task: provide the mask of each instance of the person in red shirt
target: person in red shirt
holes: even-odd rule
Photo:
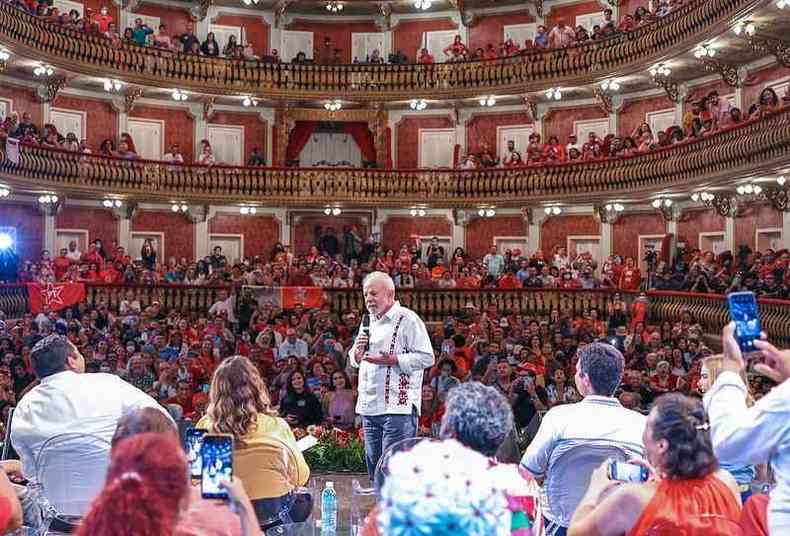
[[[625,265],[621,272],[619,280],[619,288],[623,290],[638,290],[641,284],[641,274],[639,268],[635,266],[635,260],[631,257],[627,257],[625,263]]]
[[[496,286],[501,289],[513,289],[522,288],[522,284],[521,282],[512,271],[508,271],[500,278]]]
[[[493,60],[498,58],[498,53],[492,44],[489,43],[486,48],[483,55],[483,59],[488,60]]]
[[[60,255],[54,259],[53,264],[53,269],[55,276],[56,280],[60,281],[64,279],[69,267],[71,264],[71,260],[67,256],[68,252],[66,248],[60,248]]]
[[[166,400],[166,404],[172,404],[181,406],[184,416],[188,416],[194,413],[193,397],[194,393],[192,385],[187,381],[183,380],[178,382],[176,395]]]
[[[109,14],[107,6],[102,6],[99,13],[91,13],[90,18],[91,22],[100,34],[105,34],[108,30],[109,24],[114,21]]]
[[[433,56],[429,53],[427,48],[422,48],[418,57],[417,62],[420,64],[433,64],[435,61]]]

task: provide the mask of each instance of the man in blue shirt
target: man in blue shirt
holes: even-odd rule
[[[147,43],[147,39],[148,35],[152,34],[153,30],[145,24],[141,18],[137,18],[135,22],[135,26],[133,29],[133,39],[135,43],[141,46],[145,46]]]

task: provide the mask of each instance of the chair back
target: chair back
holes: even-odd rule
[[[645,536],[744,536],[744,533],[739,523],[727,517],[717,514],[696,514],[698,515],[685,516],[681,519],[673,520],[662,520],[651,527],[646,531]]]
[[[568,527],[572,517],[577,507],[587,490],[592,473],[606,460],[625,461],[634,456],[624,449],[610,444],[605,445],[590,443],[570,447],[559,454],[550,462],[542,488],[541,499],[545,509],[562,527]]]
[[[36,458],[36,484],[39,488],[48,509],[59,515],[71,517],[81,517],[88,511],[93,499],[103,490],[110,461],[110,443],[103,438],[92,434],[74,433],[63,433],[51,437],[44,442]]]
[[[269,437],[264,442],[257,441],[253,444],[236,447],[234,454],[234,473],[242,479],[247,493],[251,500],[281,497],[293,491],[299,484],[299,473],[296,453],[285,443],[273,437]]]

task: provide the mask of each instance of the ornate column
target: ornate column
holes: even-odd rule
[[[539,207],[535,208],[526,208],[522,210],[523,217],[526,221],[528,226],[527,235],[527,255],[531,255],[541,249],[541,229],[542,225],[549,217],[542,208]]]
[[[112,212],[115,218],[119,220],[118,233],[118,242],[119,246],[123,247],[128,254],[131,241],[131,225],[132,219],[138,207],[136,202],[125,201],[123,205],[119,208],[114,208]]]
[[[194,253],[196,259],[200,259],[206,256],[210,253],[209,240],[209,220],[215,216],[216,209],[208,205],[190,206],[189,210],[186,215],[190,221],[194,224]]]
[[[549,111],[548,105],[542,103],[538,103],[534,97],[530,95],[524,95],[524,101],[528,112],[533,122],[533,126],[534,132],[539,134],[543,140],[545,138],[544,133],[544,127],[543,123]]]
[[[273,165],[273,127],[275,123],[275,115],[274,110],[270,108],[265,108],[267,109],[260,110],[258,114],[258,118],[265,126],[265,140],[264,155],[267,165]]]
[[[452,231],[451,246],[453,251],[458,247],[463,248],[466,252],[466,228],[470,220],[471,213],[469,211],[461,209],[452,209]],[[448,252],[449,255],[452,252]]]
[[[44,217],[43,248],[49,251],[53,258],[55,257],[56,235],[56,215],[61,209],[66,200],[60,195],[57,202],[53,203],[38,203],[38,208]]]
[[[380,107],[377,103],[377,109],[374,116],[368,120],[368,127],[373,136],[376,155],[376,159],[378,166],[382,168],[386,166],[387,144],[386,136],[387,118],[387,112]]]
[[[293,116],[293,111],[288,107],[277,110],[276,115],[277,138],[278,136],[276,162],[280,165],[285,165],[286,151],[291,130],[295,127],[295,120]]]

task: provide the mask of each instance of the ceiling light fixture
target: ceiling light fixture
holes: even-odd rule
[[[786,182],[786,177],[783,175],[777,177],[776,181],[780,186],[784,186]]]
[[[607,90],[618,91],[621,87],[620,83],[615,79],[608,79],[601,82],[600,86],[602,90],[607,91]]]
[[[701,191],[692,193],[691,198],[692,201],[697,202],[710,203],[715,197],[715,195],[705,190]]]
[[[496,97],[492,95],[491,96],[483,97],[482,96],[479,100],[479,104],[482,106],[487,107],[493,107],[496,103]]]
[[[625,208],[623,204],[617,203],[610,203],[605,205],[605,206],[606,211],[613,212],[611,211],[618,212],[623,212]]]
[[[187,94],[177,89],[174,89],[171,95],[173,100],[181,102],[187,100]]]
[[[4,197],[8,197],[10,194],[10,190],[8,187],[2,186],[0,188],[0,198]]]
[[[340,100],[336,99],[324,103],[324,107],[325,109],[331,112],[335,112],[341,110],[342,108],[342,104]]]
[[[661,63],[649,69],[649,73],[650,73],[652,77],[668,77],[671,73],[671,69],[665,65],[666,64]]]
[[[561,91],[559,88],[551,88],[547,90],[545,94],[547,99],[552,100],[561,100],[562,96]]]
[[[5,62],[9,60],[11,56],[11,54],[8,50],[0,49],[0,62]]]
[[[242,3],[248,6],[255,4],[253,5],[255,5],[259,4],[260,0],[242,0]]]
[[[557,216],[561,214],[562,210],[559,206],[549,206],[544,208],[544,211],[546,215],[551,216]]]
[[[423,217],[427,214],[426,213],[425,209],[419,208],[412,208],[410,211],[410,215],[413,217]]]
[[[427,10],[431,8],[432,6],[432,0],[415,0],[414,5],[415,8],[419,10]]]
[[[758,196],[762,193],[763,189],[761,186],[755,183],[748,183],[736,186],[736,191],[739,195],[744,196],[748,196],[753,195]]]
[[[122,82],[116,80],[112,80],[108,79],[104,81],[103,86],[106,92],[119,92],[122,87]]]
[[[123,202],[119,199],[105,199],[102,204],[106,208],[119,208],[122,206]]]
[[[326,10],[333,13],[337,13],[343,11],[344,8],[343,3],[338,1],[333,0],[326,3]]]
[[[257,208],[253,206],[241,206],[239,210],[240,210],[240,214],[245,215],[255,215],[257,212]]]
[[[38,202],[41,204],[53,204],[57,203],[59,199],[57,195],[53,194],[44,194],[40,196],[39,195]]]
[[[709,44],[703,44],[694,50],[694,56],[698,59],[711,58],[716,55],[716,50]]]
[[[171,205],[171,211],[175,213],[179,212],[186,212],[189,210],[189,206],[185,203],[173,202]]]
[[[421,111],[427,108],[428,102],[424,99],[412,99],[409,104],[410,104],[411,109],[418,111]]]
[[[664,199],[659,198],[652,201],[651,205],[656,209],[660,209],[663,207],[668,208],[672,206],[673,202],[672,200],[668,198],[664,198]]]
[[[39,65],[34,68],[33,72],[35,76],[51,76],[54,74],[54,70],[52,67],[44,65]]]
[[[258,106],[257,105],[258,103],[256,99],[252,97],[248,96],[246,97],[245,97],[242,103],[244,107]]]
[[[756,32],[756,27],[754,23],[748,20],[747,20],[737,22],[733,28],[733,32],[737,35],[744,33],[749,36],[753,36]]]

